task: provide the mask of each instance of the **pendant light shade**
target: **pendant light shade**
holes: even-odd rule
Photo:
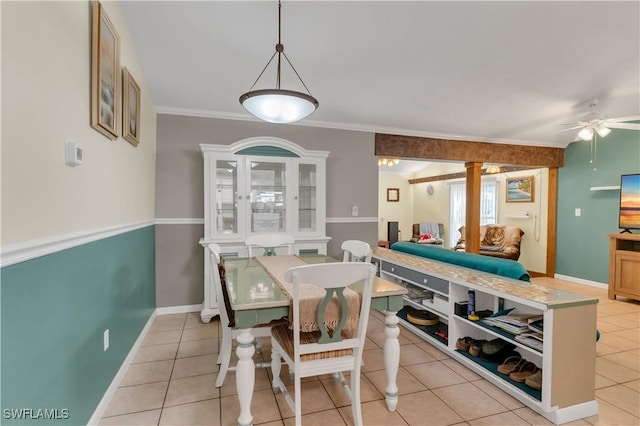
[[[288,90],[266,89],[244,93],[240,98],[240,102],[246,110],[255,116],[267,122],[284,124],[298,121],[310,115],[318,106],[318,101],[311,96],[303,93]]]
[[[275,47],[276,52],[272,56],[248,92],[241,95],[239,101],[244,108],[253,115],[266,122],[283,124],[296,122],[308,116],[318,108],[319,104],[316,98],[311,95],[307,87],[284,52],[284,47],[281,41],[281,4],[279,0],[278,5],[278,42]],[[308,93],[281,89],[281,60],[283,56]],[[276,56],[277,56],[276,83],[275,89],[252,90],[255,86]]]

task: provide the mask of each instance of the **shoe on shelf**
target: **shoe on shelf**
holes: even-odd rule
[[[463,352],[468,352],[471,343],[473,339],[470,337],[462,337],[464,338],[459,338],[456,343],[456,349],[457,349]]]
[[[538,369],[534,374],[530,376],[525,379],[525,384],[530,387],[536,390],[541,390],[542,384],[542,369]]]
[[[469,354],[475,357],[479,356],[481,352],[483,344],[487,342],[487,340],[472,340],[470,344],[469,350]]]
[[[515,355],[507,357],[502,364],[497,367],[497,371],[502,374],[508,375],[512,372],[519,368],[523,363],[528,362],[519,354]]]
[[[513,380],[520,383],[525,382],[526,378],[534,374],[538,371],[538,368],[533,362],[527,361],[522,363],[518,368],[509,374],[509,377]]]

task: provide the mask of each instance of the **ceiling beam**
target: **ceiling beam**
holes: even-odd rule
[[[470,141],[440,139],[375,133],[375,155],[382,157],[434,160],[491,163],[496,164],[527,165],[541,167],[562,167],[564,163],[564,148],[557,148]]]
[[[407,180],[409,184],[416,184],[437,181],[465,178],[466,176],[466,172],[459,172],[457,173],[453,173],[419,178],[411,179]],[[508,173],[525,170],[536,169],[540,167],[534,166],[500,166],[500,172],[494,174]],[[492,173],[487,173],[486,169],[481,169],[481,175],[486,175],[490,176]]]

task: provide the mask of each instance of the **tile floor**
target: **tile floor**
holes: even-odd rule
[[[239,411],[236,393],[234,372],[230,372],[220,389],[213,386],[218,369],[216,362],[219,339],[219,323],[202,324],[197,313],[158,316],[100,421],[104,425],[235,425]],[[384,337],[382,315],[373,313],[369,322],[367,345],[365,349],[362,386],[362,404],[365,425],[550,425],[547,420],[421,339],[401,327],[401,357],[398,381],[400,396],[397,412],[387,412],[383,396],[385,381],[382,348]],[[597,345],[596,378],[596,395],[600,408],[599,415],[570,423],[577,425],[640,425],[640,302],[608,299],[605,290],[548,278],[535,278],[537,283],[561,288],[599,298],[598,322],[601,338]],[[308,425],[352,425],[351,408],[342,391],[329,377],[307,378],[303,385],[303,424]],[[280,394],[275,395],[270,391],[269,369],[257,369],[252,411],[255,425],[293,425],[293,414]],[[270,361],[269,349],[265,346],[262,357]],[[287,377],[287,370],[283,367],[283,377]]]

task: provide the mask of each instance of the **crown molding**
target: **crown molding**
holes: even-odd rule
[[[561,146],[540,141],[528,141],[513,139],[488,139],[480,136],[468,135],[464,136],[420,131],[416,130],[382,126],[341,122],[335,122],[319,121],[306,119],[298,122],[287,124],[287,126],[303,126],[372,133],[396,134],[399,135],[440,139],[495,143],[498,144],[505,144],[559,148],[565,148],[572,142],[568,142]],[[219,111],[195,109],[170,107],[168,106],[156,106],[156,113],[161,114],[233,120],[257,122],[264,123],[264,122],[248,114],[242,113],[232,113]]]

